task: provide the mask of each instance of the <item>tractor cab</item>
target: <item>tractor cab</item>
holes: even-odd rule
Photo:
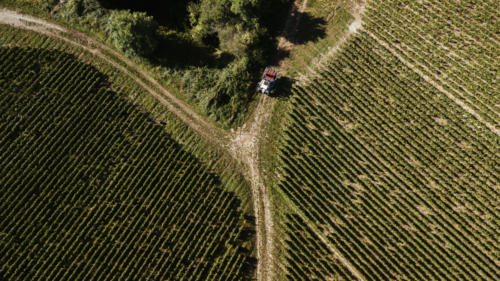
[[[277,82],[278,76],[278,72],[272,68],[270,67],[266,67],[262,78],[258,85],[258,86],[257,90],[262,93],[264,93],[268,95],[270,95],[272,91],[275,87]]]

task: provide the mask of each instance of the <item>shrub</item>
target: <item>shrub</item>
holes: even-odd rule
[[[147,57],[154,52],[158,44],[156,37],[156,30],[158,26],[153,17],[149,16],[145,13],[141,12],[131,12],[127,10],[122,10],[118,11],[112,11],[110,16],[107,21],[106,30],[113,44],[129,56],[140,56]]]

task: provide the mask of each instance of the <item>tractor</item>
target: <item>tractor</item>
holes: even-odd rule
[[[275,87],[277,83],[278,76],[278,72],[272,68],[270,67],[266,67],[265,71],[264,71],[262,79],[259,83],[257,89],[260,92],[269,95],[271,95],[272,91]]]

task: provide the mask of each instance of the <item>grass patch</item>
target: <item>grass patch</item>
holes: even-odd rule
[[[307,6],[298,25],[298,38],[293,46],[289,57],[284,60],[283,64],[288,77],[298,77],[300,73],[308,73],[308,67],[313,67],[313,60],[328,52],[329,48],[334,47],[344,35],[347,28],[354,18],[352,14],[353,5],[351,1],[336,1],[314,0],[307,2]]]

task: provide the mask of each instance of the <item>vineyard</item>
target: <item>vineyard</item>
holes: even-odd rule
[[[227,189],[238,189],[239,181],[235,178],[221,178],[174,139],[183,129],[166,133],[175,121],[160,122],[119,91],[127,92],[126,81],[119,87],[109,82],[108,77],[94,67],[81,61],[74,55],[48,48],[55,41],[43,36],[31,37],[7,27],[2,27],[2,43],[5,47],[0,47],[0,156],[0,187],[1,191],[0,210],[0,280],[37,280],[60,279],[64,280],[141,279],[164,280],[245,280],[253,276],[254,260],[252,252],[253,222],[247,214],[241,198]],[[16,47],[29,42],[42,48]]]
[[[392,46],[403,57],[462,102],[476,112],[487,122],[492,124],[499,130],[500,102],[498,76],[500,49],[500,41],[498,19],[498,2],[486,0],[481,1],[433,0],[419,1],[399,0],[397,1],[373,1],[369,7],[366,17],[368,31],[382,41]]]
[[[471,42],[448,42],[429,32],[421,32],[419,28],[433,28],[429,21],[440,22],[448,2],[418,1],[374,1],[368,13],[366,26],[345,44],[337,55],[311,83],[294,87],[279,153],[280,179],[275,188],[288,201],[290,214],[283,218],[285,257],[282,268],[287,280],[500,280],[500,248],[498,242],[500,225],[498,160],[500,153],[500,137],[485,123],[498,124],[498,86],[495,82],[500,52],[492,30],[479,26],[468,33],[470,26],[459,25],[460,20],[444,21],[445,27],[472,36]],[[338,251],[347,262],[340,265],[330,249]],[[362,278],[350,277],[347,264],[352,265]],[[471,46],[463,53],[451,51],[452,46],[460,50],[459,43]],[[466,110],[454,97],[479,114],[481,119]],[[428,39],[417,37],[418,33],[429,34]],[[405,13],[426,17],[425,19],[411,17]],[[445,49],[454,59],[445,58]],[[442,59],[453,66],[442,65]],[[451,92],[454,98],[444,93]],[[429,51],[435,47],[440,51]]]
[[[287,230],[287,236],[284,248],[289,249],[285,254],[285,259],[286,269],[288,273],[285,278],[291,280],[334,280],[338,281],[347,280],[357,280],[337,259],[333,258],[334,255],[312,230],[308,227],[306,222],[298,215],[288,215],[284,220],[284,226]]]

